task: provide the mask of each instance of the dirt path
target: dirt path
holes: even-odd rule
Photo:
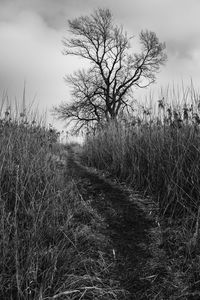
[[[116,262],[113,274],[113,278],[118,279],[122,287],[130,293],[130,299],[152,299],[152,282],[156,282],[150,266],[152,260],[154,260],[151,247],[152,242],[150,234],[156,225],[152,217],[155,206],[150,200],[144,201],[131,191],[118,184],[100,176],[91,169],[83,166],[75,160],[73,152],[70,152],[68,159],[68,167],[73,177],[79,178],[85,182],[85,198],[93,198],[95,207],[105,219],[107,224],[106,233],[112,241],[113,255]],[[158,300],[163,298],[154,298]],[[151,297],[149,296],[151,290]]]

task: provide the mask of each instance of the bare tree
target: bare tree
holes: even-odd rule
[[[76,127],[78,129],[85,125],[99,123],[115,118],[126,108],[131,104],[131,93],[134,87],[144,88],[155,82],[155,75],[159,71],[160,67],[166,60],[166,54],[164,53],[165,43],[160,43],[155,33],[150,31],[142,31],[139,36],[141,52],[132,54],[130,42],[132,38],[127,35],[123,28],[113,24],[113,19],[111,13],[108,9],[99,9],[89,16],[82,16],[69,22],[69,31],[72,37],[64,39],[64,54],[78,56],[88,61],[90,65],[88,70],[80,70],[72,75],[66,77],[66,82],[72,86],[72,99],[71,103],[62,103],[58,107],[54,107],[54,112],[61,120],[75,121]]]

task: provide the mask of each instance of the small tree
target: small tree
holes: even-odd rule
[[[86,125],[100,123],[114,119],[125,109],[131,106],[131,93],[134,87],[144,88],[155,82],[155,75],[158,71],[161,65],[166,61],[165,44],[160,43],[155,33],[150,31],[142,31],[139,36],[141,47],[141,53],[131,53],[131,47],[130,42],[132,38],[127,35],[123,28],[113,24],[113,19],[111,13],[108,9],[99,9],[89,16],[82,16],[69,22],[69,31],[73,37],[64,39],[64,55],[74,55],[83,58],[89,62],[89,70],[79,70],[72,75],[66,76],[65,81],[72,86],[72,99],[71,103],[63,103],[52,109],[59,119],[71,122],[75,120],[75,128],[79,129]]]

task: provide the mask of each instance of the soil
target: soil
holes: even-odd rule
[[[154,202],[150,199],[141,197],[139,194],[114,180],[107,177],[95,170],[84,166],[78,160],[72,150],[68,152],[68,171],[72,176],[84,181],[85,191],[85,198],[93,198],[93,204],[102,217],[105,219],[107,225],[106,230],[106,235],[108,235],[112,245],[112,254],[115,261],[115,265],[112,276],[119,281],[122,288],[129,292],[129,299],[167,299],[158,294],[158,288],[163,276],[163,269],[160,262],[162,256],[159,251],[158,230],[158,225],[155,221],[157,208]],[[156,243],[158,244],[155,250]]]

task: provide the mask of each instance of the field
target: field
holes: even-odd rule
[[[172,285],[179,294],[175,296],[169,291],[168,297],[154,299],[199,299],[198,292],[200,279],[199,256],[200,251],[199,234],[199,224],[200,204],[199,199],[200,181],[200,107],[199,96],[192,86],[188,89],[168,92],[156,103],[156,107],[139,106],[134,115],[125,118],[119,122],[113,121],[105,127],[89,135],[84,145],[83,158],[86,164],[107,171],[120,181],[125,182],[144,195],[149,196],[157,203],[159,208],[158,217],[158,227],[161,231],[162,239],[160,246],[166,254],[166,268],[168,275],[168,285]]]
[[[28,116],[24,113],[17,112],[13,113],[3,102],[2,107],[0,125],[0,201],[0,220],[1,224],[0,233],[1,238],[0,243],[0,299],[109,299],[113,299],[122,294],[116,280],[110,280],[110,272],[113,264],[105,249],[109,247],[109,243],[101,232],[101,228],[104,224],[102,219],[91,205],[83,199],[79,188],[80,180],[74,178],[66,165],[67,153],[65,146],[57,143],[57,132],[52,128],[46,128],[40,120],[36,120],[33,113]]]
[[[0,125],[0,218],[1,224],[0,271],[0,299],[100,299],[104,300],[115,299],[199,299],[200,277],[200,260],[199,225],[200,205],[199,198],[200,158],[199,151],[200,133],[199,100],[198,95],[192,87],[183,93],[184,97],[174,105],[166,99],[161,99],[153,109],[142,106],[132,115],[118,121],[114,121],[88,135],[83,145],[73,144],[59,144],[58,139],[59,134],[54,128],[45,126],[43,121],[33,113],[18,109],[14,112],[2,102]]]

